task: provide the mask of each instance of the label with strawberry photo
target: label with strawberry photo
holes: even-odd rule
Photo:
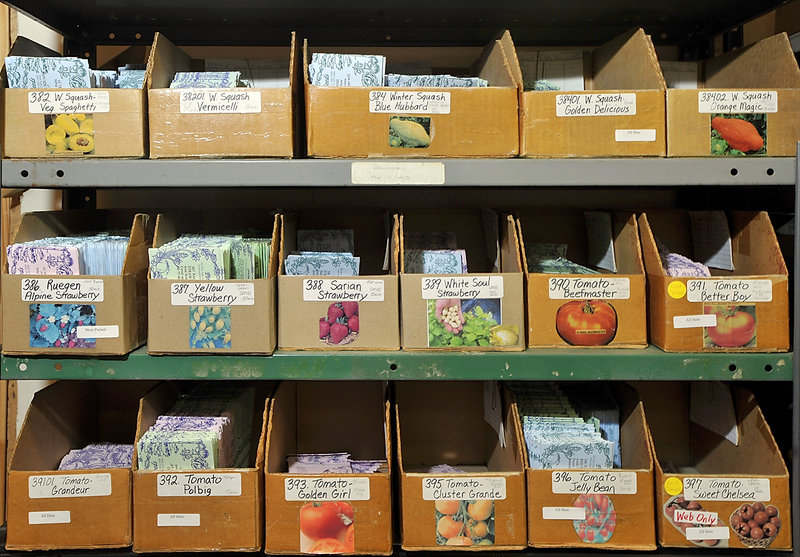
[[[704,348],[749,348],[757,346],[756,306],[750,305],[706,304],[704,308],[704,314],[714,316],[716,321],[714,326],[703,327],[704,340],[703,344]]]
[[[360,328],[359,317],[359,302],[351,301],[331,303],[328,307],[327,312],[325,316],[319,318],[319,338],[322,343],[331,346],[340,346],[350,344],[358,338]]]
[[[303,505],[299,512],[300,552],[305,553],[321,553],[326,554],[351,553],[355,552],[354,527],[354,513],[353,506],[347,501],[325,501],[323,502],[310,502]]]

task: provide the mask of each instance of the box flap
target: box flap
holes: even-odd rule
[[[24,36],[18,36],[8,52],[7,56],[20,56],[43,57],[61,57],[60,53],[49,49]],[[0,71],[0,83],[4,88],[8,88],[8,83],[6,70],[4,61],[3,59],[2,71]]]
[[[517,87],[520,82],[516,80],[512,69],[512,65],[506,55],[501,38],[488,44],[481,56],[474,71],[480,77],[487,80],[490,86],[513,87]],[[510,41],[510,35],[507,30],[503,35],[503,39],[507,34]]]
[[[787,275],[788,271],[773,227],[768,214],[765,212],[727,211],[728,222],[731,233],[732,250],[734,255],[734,264],[739,274],[765,275]]]
[[[524,87],[524,82],[521,68],[517,54],[516,49],[509,31],[505,30],[498,41],[508,61],[511,72],[514,79],[520,89]]]
[[[738,49],[706,61],[704,67],[705,88],[800,88],[800,69],[786,33],[780,33],[744,48]]]
[[[160,33],[156,32],[148,61],[145,81],[147,89],[158,88],[168,88],[176,72],[181,71],[192,71],[192,59]]]
[[[592,57],[593,71],[592,90],[613,90],[620,89],[643,90],[666,90],[666,85],[651,38],[642,29],[638,28],[621,35],[599,47],[595,50]]]
[[[135,45],[129,47],[107,62],[99,69],[114,70],[127,64],[138,64],[147,63],[149,56],[151,45]]]

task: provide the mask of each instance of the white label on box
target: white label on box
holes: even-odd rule
[[[677,523],[684,523],[701,524],[711,526],[717,523],[718,515],[716,512],[712,512],[692,510],[685,510],[676,508],[673,517],[673,521]]]
[[[230,114],[261,113],[261,92],[239,88],[228,90],[221,90],[213,89],[209,90],[195,89],[180,91],[180,113],[185,114]]]
[[[572,93],[556,95],[556,116],[561,117],[588,116],[632,116],[636,114],[636,93]]]
[[[590,300],[630,299],[630,278],[584,278],[558,277],[548,279],[549,299],[566,299]]]
[[[441,162],[362,162],[356,161],[351,164],[351,184],[400,185],[443,185],[445,181],[445,165]]]
[[[371,90],[369,97],[369,112],[374,113],[426,114],[450,114],[450,93],[439,91],[415,91],[397,90],[393,91],[377,90]]]
[[[330,501],[334,500],[351,501],[366,501],[370,499],[370,490],[369,477],[337,477],[324,476],[320,477],[298,477],[285,479],[285,501]]]
[[[77,326],[76,330],[77,338],[81,339],[96,338],[119,338],[119,325],[108,325],[106,326]]]
[[[432,299],[496,299],[503,298],[503,276],[481,276],[457,275],[455,276],[425,277],[421,278],[422,290],[422,298],[427,300]]]
[[[690,527],[685,530],[687,540],[693,541],[714,540],[727,540],[730,536],[730,531],[728,527]]]
[[[698,113],[722,113],[727,114],[750,113],[778,113],[778,91],[744,91],[698,91]]]
[[[303,301],[345,301],[368,302],[384,302],[384,280],[347,279],[303,279]]]
[[[476,499],[497,500],[504,500],[506,496],[506,477],[479,477],[459,476],[457,477],[425,477],[422,481],[422,492],[423,500],[472,500]]]
[[[590,472],[574,471],[554,471],[551,478],[552,488],[552,493],[559,494],[577,493],[582,494],[627,494],[632,495],[637,493],[637,476],[635,472],[607,471]]]
[[[542,507],[542,518],[545,520],[586,520],[586,508],[582,507]]]
[[[656,129],[615,129],[615,141],[620,142],[652,142],[656,141]]]
[[[54,524],[69,524],[71,521],[71,516],[70,511],[33,511],[28,513],[28,525]]]
[[[28,92],[28,108],[30,114],[77,114],[106,113],[110,111],[109,91],[56,91],[38,90]]]
[[[162,473],[157,475],[157,496],[162,497],[205,496],[242,496],[241,473]]]
[[[68,303],[87,304],[104,302],[104,279],[82,279],[48,278],[37,279],[26,278],[21,281],[21,295],[23,301],[36,302]]]
[[[734,279],[695,279],[687,281],[687,300],[691,302],[703,302],[714,303],[737,304],[772,301],[772,281],[768,279],[750,279],[746,280]]]
[[[255,305],[255,287],[253,283],[247,282],[235,282],[197,283],[171,283],[171,305],[176,306],[204,305],[215,306]]]
[[[200,514],[198,513],[183,514],[169,513],[159,513],[157,516],[157,526],[162,527],[196,527],[200,526]]]
[[[112,494],[111,477],[110,473],[89,473],[85,474],[47,475],[30,476],[28,480],[29,488],[29,498],[36,499],[41,498],[72,497],[87,497],[108,496]]]
[[[688,477],[683,480],[685,500],[710,501],[767,501],[771,500],[770,489],[770,482],[768,478],[720,478],[698,477]]]
[[[702,314],[698,315],[673,316],[673,328],[678,329],[694,328],[711,327],[715,327],[717,324],[717,319],[716,314]]]

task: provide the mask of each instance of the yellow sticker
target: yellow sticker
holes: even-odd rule
[[[666,492],[670,495],[677,495],[683,491],[683,487],[682,480],[676,477],[670,477],[665,480],[664,488]]]
[[[686,294],[687,290],[685,283],[678,281],[672,281],[668,286],[668,293],[671,297],[675,299],[679,299],[683,298]]]

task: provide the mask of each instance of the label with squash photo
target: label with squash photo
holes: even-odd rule
[[[45,140],[47,154],[62,156],[93,154],[95,148],[93,114],[44,114]]]
[[[477,500],[436,500],[435,505],[436,533],[437,545],[458,546],[495,545],[495,530],[494,501],[483,499]]]
[[[431,140],[431,117],[391,116],[389,120],[388,141],[390,147],[407,148],[426,148],[430,146]]]
[[[470,347],[513,346],[519,343],[519,328],[517,324],[502,324],[501,315],[501,299],[449,299],[427,300],[428,326],[428,347]]]
[[[321,502],[310,502],[303,505],[299,510],[300,553],[323,553],[327,554],[342,553],[351,553],[355,552],[354,537],[354,512],[352,504],[346,501],[325,501]]]
[[[751,305],[705,304],[703,314],[716,316],[716,326],[703,328],[704,340],[703,344],[704,348],[749,348],[757,346],[756,307]]]
[[[750,114],[711,114],[711,147],[710,154],[716,156],[741,156],[766,155],[767,149],[767,115],[763,113],[754,113]]]

